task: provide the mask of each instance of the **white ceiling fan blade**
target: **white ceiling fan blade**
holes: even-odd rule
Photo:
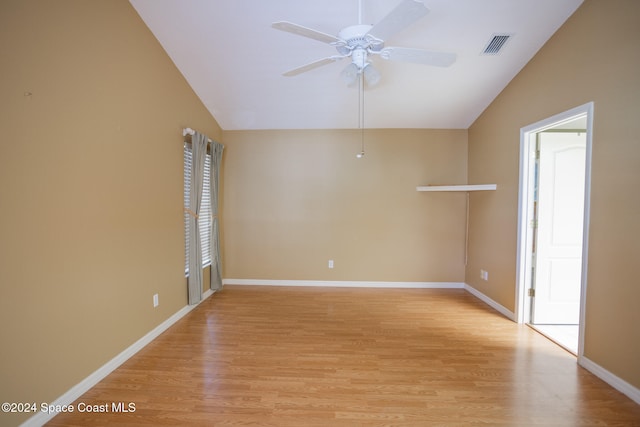
[[[290,22],[285,21],[281,21],[272,23],[272,27],[279,30],[314,39],[328,44],[341,42],[341,40],[334,36],[321,32],[298,25]]]
[[[397,47],[388,47],[380,50],[380,56],[384,59],[395,61],[409,62],[413,63],[443,67],[447,67],[453,64],[456,60],[457,55],[455,53],[439,52],[425,50],[421,49]]]
[[[421,0],[403,0],[401,3],[379,22],[372,27],[367,33],[380,40],[387,40],[389,37],[410,25],[427,14],[429,10]]]
[[[283,76],[294,76],[311,70],[328,64],[342,59],[347,56],[332,56],[322,59],[321,59],[283,73]]]

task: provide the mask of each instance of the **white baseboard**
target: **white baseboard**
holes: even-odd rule
[[[495,301],[476,289],[469,285],[465,283],[464,285],[464,289],[478,298],[484,302],[488,305],[496,310],[509,319],[515,321],[516,317],[514,313]]]
[[[187,305],[174,314],[159,325],[94,372],[66,392],[50,404],[52,405],[67,405],[71,404],[108,375],[152,341],[171,326],[187,314],[197,306],[197,305]],[[43,425],[54,417],[56,413],[49,414],[44,412],[39,412],[24,422],[20,427],[38,427]],[[203,301],[215,292],[211,290],[207,290],[202,297]]]
[[[627,396],[635,402],[635,403],[640,404],[640,390],[594,362],[584,356],[580,356],[577,363],[598,377],[614,388]]]
[[[394,282],[372,281],[326,281],[304,280],[273,280],[251,279],[224,279],[222,284],[229,285],[243,285],[266,286],[304,287],[348,287],[371,288],[404,288],[427,289],[431,288],[436,289],[440,289],[444,288],[448,289],[457,288],[459,289],[464,288],[465,284],[458,282]]]

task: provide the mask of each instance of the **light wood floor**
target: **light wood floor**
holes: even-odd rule
[[[282,426],[640,426],[640,406],[577,365],[574,357],[530,328],[510,322],[464,290],[408,290],[324,288],[227,287],[204,302],[79,399],[76,403],[101,404],[115,402],[135,402],[135,413],[62,414],[50,421],[49,426],[142,425]]]

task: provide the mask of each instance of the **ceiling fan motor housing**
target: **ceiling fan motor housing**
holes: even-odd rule
[[[347,27],[341,30],[338,34],[338,38],[347,44],[336,44],[336,48],[340,54],[352,56],[352,62],[358,66],[361,71],[367,64],[367,53],[372,51],[377,52],[383,48],[384,43],[367,33],[372,29],[372,25],[361,24]]]
[[[347,54],[352,50],[358,47],[366,49],[370,48],[376,50],[382,49],[383,42],[368,34],[373,25],[360,24],[347,27],[341,30],[338,34],[338,38],[346,43],[346,47],[338,43],[336,47],[341,54]]]

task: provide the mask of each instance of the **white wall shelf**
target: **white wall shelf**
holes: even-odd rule
[[[498,189],[496,184],[482,184],[480,185],[460,185],[438,186],[420,186],[416,187],[416,191],[428,191],[435,192],[433,191],[446,192],[458,192],[481,191],[490,191]]]

